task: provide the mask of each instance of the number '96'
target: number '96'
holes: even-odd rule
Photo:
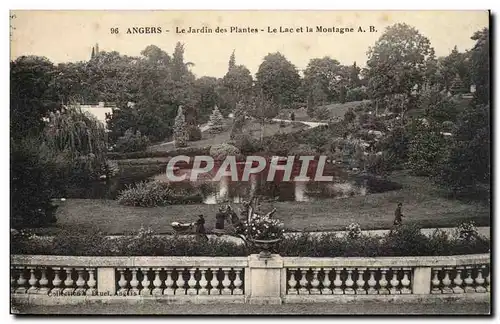
[[[116,27],[112,28],[110,28],[111,35],[112,34],[117,34],[119,33],[119,29]]]

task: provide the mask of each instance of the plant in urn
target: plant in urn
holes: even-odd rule
[[[248,208],[248,215],[247,220],[245,223],[245,235],[248,241],[262,250],[259,255],[259,258],[263,259],[267,259],[271,257],[271,250],[278,242],[282,240],[284,232],[284,226],[283,222],[277,219],[271,217],[275,213],[276,209],[274,209],[270,212],[264,215],[260,215],[254,212],[254,208],[250,205]]]

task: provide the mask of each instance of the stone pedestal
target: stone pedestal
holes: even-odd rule
[[[97,268],[97,291],[98,295],[103,296],[114,296],[116,293],[115,270],[115,268]]]
[[[413,294],[430,294],[431,278],[431,268],[429,267],[416,267],[414,269],[412,281]]]
[[[259,258],[259,255],[249,255],[248,273],[245,273],[246,281],[246,291],[247,299],[250,304],[281,304],[282,302],[281,295],[286,293],[281,291],[281,274],[283,266],[283,260],[278,254],[272,254],[270,258],[264,259]]]

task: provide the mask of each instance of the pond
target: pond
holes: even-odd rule
[[[276,181],[267,181],[267,173],[263,172],[256,174],[251,174],[248,181],[232,181],[229,176],[222,177],[220,181],[211,181],[214,174],[201,176],[197,182],[185,181],[173,184],[186,188],[198,186],[203,183],[204,204],[214,204],[224,201],[231,201],[238,204],[252,195],[260,196],[265,200],[305,202],[329,198],[343,198],[400,189],[401,185],[390,181],[365,174],[347,172],[342,166],[326,164],[323,172],[323,176],[332,176],[334,181],[292,181],[283,181],[283,171],[277,171]],[[169,181],[166,172],[166,162],[157,164],[135,165],[120,166],[120,173],[110,180],[90,183],[85,186],[75,187],[68,189],[67,198],[102,199],[115,199],[121,191],[138,182],[148,180]],[[176,171],[180,174],[186,174],[188,178],[192,169],[187,167]]]

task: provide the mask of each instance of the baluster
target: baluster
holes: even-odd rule
[[[25,273],[25,267],[18,267],[19,270],[20,268],[19,277],[17,283],[18,287],[16,288],[15,293],[20,293],[22,294],[27,293],[27,289],[25,286],[27,282],[27,280],[24,275]]]
[[[367,293],[368,294],[377,294],[378,292],[375,288],[376,284],[375,275],[376,269],[369,268],[370,276],[368,282],[367,280],[368,286],[369,287]]]
[[[432,270],[433,274],[433,278],[431,282],[432,284],[432,288],[431,293],[435,294],[439,294],[441,293],[441,289],[439,288],[440,284],[440,281],[438,277],[438,272],[442,269],[440,268],[433,268]]]
[[[451,280],[449,274],[450,270],[453,270],[453,268],[449,267],[445,267],[444,269],[445,275],[442,280],[443,287],[442,289],[442,293],[446,294],[453,293],[453,291],[450,286],[451,284]]]
[[[389,290],[387,288],[388,282],[386,278],[386,274],[389,269],[387,268],[381,268],[381,277],[379,280],[379,286],[380,286],[379,290],[379,294],[389,294]]]
[[[172,278],[172,274],[174,270],[173,268],[168,268],[164,269],[166,270],[165,290],[163,292],[164,295],[173,295],[175,294],[175,290],[173,288],[174,282]]]
[[[10,290],[12,294],[14,292],[16,288],[15,286],[17,281],[16,282],[15,275],[15,269],[14,267],[10,267],[11,271],[10,272]]]
[[[54,296],[60,296],[63,290],[60,286],[62,282],[61,278],[60,277],[60,267],[53,267],[54,274],[54,278],[52,282],[52,285],[55,287],[51,290],[51,294]]]
[[[322,291],[321,289],[322,294],[331,294],[333,293],[330,287],[331,283],[329,276],[330,270],[331,269],[327,269],[323,268],[324,275],[324,279],[322,283],[323,285]]]
[[[411,282],[409,278],[410,278],[410,274],[411,268],[403,268],[403,277],[401,281],[402,288],[401,289],[401,294],[411,294],[412,291],[410,287]]]
[[[355,294],[355,290],[353,288],[354,282],[352,279],[352,275],[353,269],[351,268],[347,268],[347,277],[345,283],[346,288],[345,289],[345,294]]]
[[[490,291],[490,286],[491,270],[491,266],[488,271],[488,276],[486,278],[486,289],[489,293]]]
[[[161,295],[164,293],[162,287],[161,289],[162,282],[160,279],[160,274],[161,268],[154,268],[153,270],[155,274],[155,277],[153,281],[153,285],[154,287],[152,291],[152,295],[156,296]],[[165,289],[165,294],[167,294],[166,291],[168,289]],[[168,284],[167,287],[169,287]],[[168,274],[168,269],[167,272]]]
[[[36,278],[35,271],[35,267],[28,267],[28,268],[30,271],[30,278],[28,282],[30,285],[30,287],[27,292],[30,293],[37,293],[38,291],[37,282],[38,284],[38,279]]]
[[[190,295],[195,295],[197,294],[197,290],[195,287],[197,282],[195,278],[195,276],[196,268],[191,268],[190,270],[189,268],[190,277],[187,283],[188,283],[189,288],[187,290],[187,294]]]
[[[132,276],[130,283],[131,288],[128,295],[137,296],[139,295],[139,290],[138,288],[139,282],[137,279],[137,274],[138,268],[131,268]]]
[[[366,268],[357,268],[358,272],[358,277],[356,281],[356,287],[357,285],[356,291],[355,289],[356,294],[366,294],[367,292],[364,286],[365,286],[364,274]]]
[[[84,288],[85,284],[85,281],[83,277],[83,268],[76,268],[77,274],[78,276],[76,281],[77,289],[75,290],[75,294],[79,296],[85,295],[86,289]]]
[[[96,282],[94,272],[95,274],[95,269],[91,268],[86,268],[89,274],[89,278],[87,282],[89,289],[87,289],[86,294],[88,296],[93,296],[97,295]]]
[[[46,275],[47,268],[46,267],[42,267],[44,268],[41,268],[41,277],[39,282],[40,286],[40,287],[37,293],[40,294],[48,295],[48,294],[50,290],[47,286],[49,282]]]
[[[64,269],[66,273],[66,278],[63,283],[64,283],[65,288],[63,290],[63,295],[71,295],[74,293],[75,289],[73,286],[74,282],[72,278],[72,276],[73,268],[69,267],[65,267]]]
[[[391,294],[399,294],[401,293],[399,289],[398,271],[401,270],[398,268],[391,268],[392,276],[390,282],[389,280],[390,285],[389,292]]]
[[[235,278],[233,282],[234,286],[233,295],[241,295],[243,294],[243,290],[241,289],[242,283],[243,283],[241,279],[240,274],[242,270],[241,268],[236,268],[234,269],[235,273]]]
[[[452,289],[454,293],[463,293],[464,291],[465,290],[461,287],[463,283],[463,281],[461,277],[461,275],[463,267],[457,267],[456,270],[456,274],[454,280],[453,279],[454,286]]]
[[[141,271],[143,275],[143,279],[141,282],[142,289],[140,291],[140,295],[145,296],[150,296],[151,294],[151,287],[150,289],[151,282],[148,277],[148,275],[150,268],[140,268],[140,272]]]
[[[184,268],[180,268],[177,270],[178,276],[176,283],[175,295],[184,295],[186,294],[186,290],[185,286],[186,282],[184,279],[183,274],[184,276]]]
[[[206,278],[206,269],[201,269],[201,276],[199,282],[200,288],[198,292],[199,295],[208,295],[209,292],[207,288],[208,282]]]
[[[311,282],[311,287],[310,294],[320,294],[320,289],[319,291],[318,287],[320,283],[318,279],[318,276],[319,268],[315,268],[311,271],[313,271],[313,278]]]
[[[475,281],[476,285],[477,285],[475,290],[479,293],[484,293],[486,292],[486,288],[483,285],[485,281],[485,280],[483,277],[483,272],[482,274],[483,269],[481,269],[485,266],[478,266],[477,269],[477,275]]]
[[[290,278],[288,281],[288,286],[289,286],[287,294],[292,295],[297,295],[298,293],[297,288],[296,290],[297,281],[295,278],[295,272],[298,270],[295,268],[289,268],[288,270],[290,273]]]
[[[342,294],[344,293],[342,287],[341,273],[343,269],[344,268],[334,268],[335,274],[335,278],[333,282],[334,285],[333,294]]]
[[[211,295],[220,295],[220,290],[218,289],[219,283],[219,281],[217,277],[218,269],[211,269],[212,277],[210,284],[211,285],[210,294]]]
[[[120,288],[117,293],[119,294],[117,295],[125,296],[128,294],[128,290],[130,290],[126,287],[128,286],[128,282],[125,277],[125,268],[119,268],[116,270],[118,270],[120,274],[120,278],[118,282],[118,284]]]
[[[224,278],[222,282],[223,287],[222,291],[222,295],[231,295],[231,290],[229,287],[231,283],[230,279],[229,278],[229,272],[230,268],[223,268]]]
[[[475,290],[473,286],[474,281],[472,278],[472,266],[466,266],[467,277],[464,280],[465,285],[464,289],[465,293],[468,293],[475,292]]]
[[[301,274],[301,278],[299,282],[300,286],[299,290],[299,294],[309,294],[308,285],[308,281],[306,277],[307,273],[307,270],[301,269],[300,268]]]

